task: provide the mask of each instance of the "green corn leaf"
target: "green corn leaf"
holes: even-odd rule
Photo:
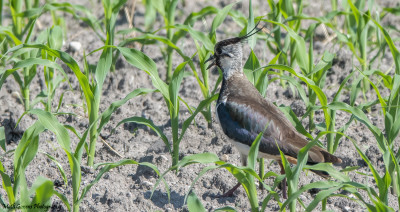
[[[0,160],[0,174],[2,178],[2,184],[5,191],[6,191],[9,202],[10,205],[15,203],[15,198],[12,185],[10,176],[8,176],[5,172],[4,166],[3,165]]]
[[[254,19],[253,9],[252,4],[252,0],[250,0],[249,3],[249,15],[247,25],[247,33],[245,34],[249,34],[251,30],[253,30],[255,26]],[[248,43],[251,49],[253,49],[256,43],[256,36],[252,36],[248,38]]]
[[[281,107],[277,107],[285,114],[286,117],[295,127],[297,131],[306,136],[310,139],[313,139],[312,135],[308,133],[308,132],[303,126],[301,122],[297,117],[296,115],[292,110],[290,106],[279,106]]]
[[[19,69],[20,69],[33,66],[34,65],[40,65],[53,68],[57,70],[67,79],[67,76],[63,69],[62,70],[61,66],[56,63],[49,60],[37,58],[30,58],[23,60],[16,63],[15,64],[13,67],[13,69],[9,69],[0,75],[0,90],[2,86],[7,77],[12,74]],[[32,72],[31,77],[29,78],[33,79],[33,76],[34,78],[36,72]]]
[[[86,102],[88,106],[88,108],[91,108],[91,106],[93,98],[93,94],[89,84],[88,78],[82,73],[76,61],[68,54],[64,52],[57,50],[52,49],[45,45],[41,44],[22,44],[20,45],[12,48],[8,50],[6,54],[17,51],[17,50],[25,48],[35,48],[44,50],[50,55],[54,57],[56,57],[63,61],[68,67],[70,67],[78,79],[81,88],[85,95]]]
[[[259,80],[258,77],[260,74],[261,73],[257,72],[254,71],[261,67],[258,59],[254,53],[252,49],[251,52],[244,66],[243,70],[246,76],[252,84],[254,84]]]
[[[191,191],[189,195],[187,200],[187,204],[189,212],[205,212],[206,210],[201,202],[193,191]]]
[[[68,183],[66,175],[64,170],[62,166],[54,157],[47,153],[45,152],[41,152],[54,162],[59,170],[64,181],[64,184],[67,185]]]
[[[170,153],[171,152],[170,145],[170,144],[167,137],[165,135],[160,128],[155,125],[154,124],[152,121],[142,117],[131,117],[123,120],[118,123],[115,128],[116,128],[122,124],[132,122],[140,124],[143,124],[151,128],[163,141],[167,147]],[[112,133],[114,130],[113,128],[113,130]]]
[[[304,89],[302,85],[294,78],[290,76],[284,75],[280,73],[277,72],[267,71],[272,68],[267,67],[262,71],[268,72],[270,75],[275,74],[279,75],[279,78],[271,79],[271,82],[278,79],[286,80],[287,81],[296,88],[299,95],[306,106],[311,104],[305,90]]]
[[[211,30],[209,35],[211,39],[211,40],[215,40],[215,36],[216,30],[222,23],[228,14],[231,9],[236,3],[232,3],[226,6],[218,12],[214,19],[212,23]]]
[[[315,209],[322,200],[327,198],[328,197],[332,195],[332,193],[340,189],[340,187],[338,186],[336,187],[329,188],[326,190],[320,191],[314,198],[314,200],[310,203],[306,209],[306,211],[313,211],[313,209]]]
[[[304,168],[314,170],[318,170],[328,172],[330,176],[334,178],[343,182],[349,182],[350,180],[350,178],[342,172],[344,170],[339,171],[334,168],[331,164],[324,163],[320,163],[315,165],[309,166],[311,165],[305,165]]]
[[[133,160],[129,159],[124,159],[119,161],[110,163],[105,163],[95,164],[94,167],[96,169],[101,166],[104,166],[99,172],[94,180],[82,190],[82,193],[80,197],[77,202],[77,204],[80,204],[81,202],[93,185],[97,183],[105,173],[109,172],[112,169],[120,166],[132,164],[135,165],[141,165],[146,166],[152,169],[160,176],[161,176],[159,171],[157,167],[150,163],[145,163],[147,162],[141,163],[139,163]]]
[[[307,77],[309,77],[313,74],[318,72],[321,71],[325,72],[327,70],[332,66],[332,62],[335,56],[335,54],[333,54],[327,51],[325,51],[322,58],[321,59],[318,63],[312,70],[308,75],[307,73]]]
[[[154,7],[152,6],[152,2],[155,0],[144,0],[143,3],[145,7],[145,11],[146,11],[144,15],[145,21],[145,28],[146,30],[150,30],[152,29],[152,25],[154,22],[156,18],[156,11]]]
[[[268,65],[260,68],[277,69],[287,71],[297,77],[309,86],[316,94],[322,106],[326,106],[327,104],[327,98],[323,91],[319,87],[315,85],[314,81],[297,72],[292,68],[288,66],[284,65]],[[323,108],[326,124],[329,125],[331,122],[331,118],[327,110]],[[303,99],[306,103],[306,105],[308,105],[308,101],[306,97],[304,95]],[[301,96],[306,94],[304,93],[300,93]]]
[[[104,125],[108,123],[111,117],[112,113],[118,109],[121,106],[131,99],[136,97],[140,95],[143,95],[154,92],[155,91],[154,89],[150,89],[138,88],[131,92],[124,98],[118,101],[112,103],[101,115],[100,123],[97,130],[99,134]]]
[[[382,27],[376,20],[372,19],[371,19],[378,27],[381,31],[384,36],[385,39],[388,45],[393,56],[393,58],[395,65],[395,73],[398,75],[400,75],[400,53],[396,47],[391,37],[385,28]]]
[[[104,165],[104,166],[96,176],[96,178],[88,185],[83,188],[81,195],[77,202],[78,205],[83,199],[86,195],[90,188],[100,180],[103,175],[103,174],[116,167],[123,165],[132,164],[136,165],[139,163],[135,161],[129,159],[125,159],[114,163],[107,163],[97,164],[93,167],[97,169],[97,167]]]
[[[350,166],[345,168],[341,170],[340,171],[340,172],[344,172],[344,173],[356,170],[360,169],[360,166]]]
[[[248,184],[243,185],[245,189],[249,199],[251,206],[252,210],[258,210],[258,204],[257,189],[254,182],[254,178],[251,174],[247,173],[246,174]],[[256,138],[251,145],[247,159],[247,165],[250,169],[255,170],[256,163],[259,150],[259,146],[263,137],[264,132],[260,132]],[[267,129],[268,125],[266,126],[265,126],[264,130]]]
[[[41,125],[39,121],[37,121],[26,130],[23,135],[14,153],[14,177],[15,179],[22,174],[25,170],[27,166],[33,159],[36,155],[38,148],[38,135],[46,129]]]
[[[50,47],[50,48],[60,50],[63,44],[63,32],[60,26],[54,25],[50,30],[50,34],[48,38],[48,43]]]
[[[184,68],[188,62],[186,61],[177,66],[177,67],[173,73],[173,76],[171,81],[168,87],[169,89],[169,98],[173,107],[172,109],[173,109],[175,115],[178,115],[179,111],[179,100],[178,98],[179,94],[179,90],[183,77],[185,68],[184,70]],[[174,123],[177,124],[179,123]]]
[[[14,183],[13,194],[20,194],[20,198],[19,203],[22,205],[30,205],[30,197],[29,197],[25,173],[26,168],[36,155],[38,150],[39,142],[39,134],[45,130],[38,120],[30,127],[26,130],[14,153]]]
[[[58,142],[62,148],[66,151],[71,152],[70,143],[70,139],[67,131],[64,127],[64,126],[59,123],[56,117],[50,113],[49,112],[37,109],[34,109],[29,111],[29,113],[33,114],[38,116],[40,123],[46,128],[53,132],[56,136]]]
[[[335,102],[339,100],[341,94],[343,89],[348,81],[353,75],[355,73],[354,71],[350,73],[342,82],[339,88],[334,97],[332,102]]]
[[[147,56],[141,52],[137,50],[123,47],[118,47],[119,51],[120,51],[127,61],[127,62],[136,67],[139,69],[143,70],[147,73],[148,73],[152,80],[154,87],[160,91],[164,97],[169,99],[169,95],[167,86],[165,82],[159,77],[155,62]]]
[[[247,159],[247,166],[250,168],[255,169],[255,167],[259,150],[259,146],[261,141],[263,137],[264,132],[260,132],[256,138],[253,142],[250,148],[249,153]],[[266,128],[265,129],[269,126],[268,125],[264,127]]]
[[[7,35],[12,39],[15,45],[16,46],[22,44],[22,41],[18,39],[16,35],[14,35],[14,34],[10,28],[8,27],[0,26],[0,34]]]
[[[54,186],[52,181],[41,176],[40,177],[39,175],[33,184],[29,192],[31,194],[28,196],[32,196],[35,192],[35,196],[34,196],[30,205],[35,205],[46,206],[51,207],[51,197],[53,196]],[[39,208],[35,208],[30,210],[28,211],[43,211]]]
[[[256,77],[257,75],[255,82],[256,82],[255,85],[257,89],[261,94],[264,98],[265,97],[267,88],[268,86],[268,79],[267,74],[269,69],[265,68],[262,72],[257,74]],[[270,61],[269,65],[276,64],[281,54],[281,52],[280,52]]]
[[[206,36],[203,32],[195,30],[191,27],[190,26],[177,24],[175,27],[182,29],[189,32],[189,33],[193,39],[201,42],[208,51],[213,51],[214,49],[214,45],[211,41],[209,37]]]
[[[192,191],[194,186],[199,179],[206,173],[211,170],[213,170],[219,168],[219,166],[215,166],[209,165],[211,166],[208,166],[204,168],[198,173],[196,177],[192,182],[189,188],[189,191]],[[187,199],[189,194],[188,192],[185,196],[184,201],[185,202],[187,202]]]
[[[286,206],[297,199],[303,192],[313,188],[323,189],[327,189],[335,187],[336,187],[341,184],[340,183],[331,181],[320,181],[312,183],[303,186],[302,188],[288,196],[288,199],[282,204],[281,208],[286,208]]]
[[[385,139],[383,133],[377,127],[373,125],[363,111],[355,107],[351,107],[351,106],[343,102],[334,102],[326,106],[329,107],[327,108],[334,110],[340,110],[351,113],[353,115],[361,122],[366,125],[373,134],[375,137],[379,145],[378,146],[382,152],[386,152],[384,150],[386,149],[385,144]]]
[[[383,82],[384,86],[390,90],[393,90],[393,81],[391,76],[386,74],[379,70],[367,70],[363,72],[366,76],[377,75],[381,77],[382,77]]]
[[[33,136],[41,132],[46,128],[53,132],[56,135],[57,141],[64,150],[66,152],[70,166],[72,178],[73,198],[74,204],[76,204],[78,197],[79,189],[81,181],[81,176],[80,163],[71,152],[70,145],[70,139],[67,130],[58,121],[51,113],[37,109],[29,110],[29,113],[37,115],[40,120],[32,126],[35,126],[34,131],[35,129]],[[29,149],[29,153],[31,156],[27,157],[26,161],[29,162],[29,159],[36,154],[37,150],[36,146],[36,152]],[[19,158],[20,153],[14,155]],[[36,136],[36,137],[38,141],[38,136]],[[20,152],[19,150],[15,153]],[[27,134],[30,135],[31,133]]]
[[[6,148],[6,142],[5,129],[4,127],[0,127],[0,146],[5,152],[7,151]]]
[[[75,205],[79,205],[78,201],[79,193],[81,182],[81,172],[80,161],[77,160],[74,155],[68,152],[66,152],[70,166],[72,178],[73,197],[73,204]]]
[[[188,15],[190,16],[187,16],[184,22],[184,25],[188,25],[193,26],[193,24],[195,21],[200,19],[206,16],[211,14],[215,14],[218,13],[218,9],[212,6],[207,6],[203,8],[198,12],[193,12]]]
[[[301,69],[305,74],[307,74],[312,70],[309,70],[309,57],[307,49],[305,43],[304,39],[301,37],[289,27],[281,23],[269,20],[264,20],[264,21],[272,23],[278,25],[283,28],[288,32],[289,36],[295,40],[295,57],[296,61]]]
[[[230,212],[236,212],[238,211],[234,208],[229,206],[224,206],[226,207],[222,207],[215,210],[215,212],[219,211]]]
[[[181,159],[177,164],[176,167],[172,167],[170,168],[171,170],[177,168],[183,167],[191,164],[198,163],[205,164],[210,163],[214,163],[218,161],[220,161],[218,157],[218,156],[213,153],[211,153],[205,152],[207,153],[202,153],[186,156]]]
[[[204,108],[212,103],[212,102],[217,100],[218,96],[218,94],[214,94],[206,99],[201,101],[199,105],[198,105],[196,109],[191,116],[187,119],[186,119],[182,125],[181,133],[178,141],[180,142],[182,139],[187,129],[197,114],[203,110],[203,108]]]
[[[379,191],[379,197],[387,201],[387,199],[388,191],[390,183],[390,179],[389,178],[389,182],[385,182],[385,177],[380,177],[379,173],[378,172],[373,165],[366,155],[362,152],[353,139],[351,139],[351,140],[357,151],[361,157],[365,162],[368,166],[372,173],[377,184]],[[385,176],[390,177],[390,175],[389,174],[385,174]]]
[[[95,72],[95,77],[99,91],[101,91],[105,79],[107,75],[110,70],[112,63],[112,50],[113,49],[105,47],[107,48],[104,48],[102,53],[97,64]]]
[[[164,1],[151,1],[152,6],[165,18],[166,18],[166,14],[164,13],[166,13],[165,8]]]
[[[54,195],[56,195],[66,206],[69,212],[70,210],[71,212],[71,207],[66,196],[62,194],[55,190],[53,190]]]

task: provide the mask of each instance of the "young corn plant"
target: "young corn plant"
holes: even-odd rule
[[[180,55],[185,61],[190,60],[177,45],[178,41],[188,33],[189,33],[195,42],[200,62],[200,68],[201,76],[191,60],[188,63],[201,89],[204,99],[206,99],[215,94],[220,81],[219,80],[212,91],[209,85],[209,70],[206,69],[204,62],[207,58],[208,53],[213,51],[213,47],[215,43],[215,33],[217,28],[223,21],[234,4],[231,4],[220,10],[210,6],[202,9],[198,12],[191,13],[185,20],[183,24],[167,25],[164,28],[169,32],[175,30],[171,38],[167,35],[166,37],[157,35],[155,34],[158,30],[152,33],[145,33],[144,35],[133,38],[126,39],[119,44],[119,46],[125,46],[132,42],[138,42],[144,45],[156,44],[157,41],[167,45],[167,50],[163,54],[167,55],[166,58],[168,64],[167,71],[167,84],[171,79],[172,74],[174,73],[169,71],[170,67],[169,64],[171,60],[168,58],[172,58],[172,51],[174,51]],[[212,14],[217,14],[212,23],[212,29],[208,36],[200,31],[194,30],[191,26],[198,20]],[[155,7],[164,18],[166,11],[161,11],[164,7],[160,2],[156,3],[153,1],[146,1],[145,6],[153,11],[148,13],[149,17],[152,13],[155,17]],[[212,123],[211,116],[211,106],[209,105],[201,112],[206,119],[210,128]],[[145,20],[153,20],[154,18],[149,18]]]
[[[12,18],[12,24],[9,26],[0,26],[0,38],[2,42],[2,49],[3,47],[6,53],[8,49],[21,44],[31,42],[32,37],[36,21],[39,16],[43,14],[43,7],[40,8],[39,1],[10,0],[7,5],[10,9]],[[21,72],[13,72],[12,74],[15,80],[19,85],[21,91],[22,101],[27,112],[32,106],[30,94],[30,85],[37,72],[37,68],[35,64],[30,66],[25,66]],[[29,51],[25,50],[24,52],[20,52],[18,56],[11,62],[17,62],[39,57],[36,50]],[[11,74],[0,72],[1,81],[4,82],[5,78]],[[60,24],[62,23],[61,19],[54,16],[52,21]],[[8,63],[7,58],[1,55],[3,64]],[[36,42],[43,43],[43,36],[37,38]],[[50,8],[49,10],[53,13],[60,8]],[[38,11],[35,13],[30,13],[33,11]],[[3,1],[0,5],[3,6]]]
[[[122,7],[128,0],[120,0],[116,1],[106,0],[102,0],[102,4],[104,9],[104,29],[102,28],[97,19],[95,19],[91,13],[85,10],[86,17],[81,18],[84,22],[89,24],[89,25],[99,37],[101,39],[105,46],[113,46],[115,41],[115,26],[117,17],[119,12]],[[120,54],[116,49],[109,49],[109,51],[112,51],[112,63],[111,70],[114,71],[115,69],[115,64]],[[105,37],[101,34],[106,34],[106,37]]]
[[[309,46],[308,50],[306,49],[305,40],[288,27],[285,25],[275,22],[272,23],[287,30],[290,37],[294,40],[296,40],[296,45],[293,47],[296,52],[293,59],[295,59],[300,68],[301,72],[295,74],[293,69],[284,65],[275,65],[277,69],[281,70],[280,79],[283,80],[287,80],[291,86],[295,87],[306,106],[306,112],[304,116],[309,118],[309,125],[317,126],[319,130],[326,131],[335,131],[335,120],[336,111],[329,109],[323,109],[325,119],[325,123],[316,125],[314,123],[314,114],[316,110],[316,100],[318,99],[322,106],[327,104],[327,96],[321,91],[325,86],[326,75],[328,70],[332,65],[334,55],[326,51],[323,55],[318,63],[314,65],[313,40],[313,36],[315,29],[318,25],[320,23],[329,23],[326,25],[333,26],[325,19],[321,19],[315,18],[319,23],[312,24],[307,31],[306,36],[309,40]],[[331,153],[335,153],[339,141],[342,136],[341,134],[327,134],[327,150]],[[338,101],[342,91],[343,87],[353,74],[352,72],[342,83],[334,97],[333,102]],[[297,77],[307,85],[307,92],[305,92],[300,84],[292,76]],[[344,132],[352,120],[339,130],[339,132]],[[290,76],[283,76],[281,72],[285,70],[289,72]],[[263,68],[263,73],[266,73],[271,67],[267,66]],[[313,127],[309,127],[309,131],[315,128]],[[302,133],[306,135],[309,133]]]
[[[28,209],[20,206],[31,206],[36,204],[42,206],[41,210],[48,210],[51,206],[51,197],[54,195],[58,196],[62,201],[66,201],[66,197],[55,190],[52,181],[43,177],[38,176],[30,188],[28,187],[25,174],[26,167],[31,163],[38,151],[39,134],[44,130],[43,126],[37,122],[26,130],[18,146],[15,150],[10,150],[4,154],[8,155],[12,153],[14,154],[14,164],[13,177],[6,174],[6,170],[0,160],[0,173],[2,180],[2,187],[5,191],[7,195],[8,201],[7,201],[1,197],[0,202],[4,210],[6,209],[10,210],[17,209],[24,211],[28,211]],[[0,128],[0,139],[1,145],[4,151],[6,150],[6,141],[5,139],[4,128]]]
[[[157,167],[149,163],[139,163],[133,160],[125,159],[116,162],[95,164],[95,168],[103,166],[92,182],[85,187],[81,189],[81,165],[83,149],[87,148],[85,141],[92,125],[80,136],[73,127],[61,125],[55,116],[49,112],[37,109],[33,109],[28,112],[37,116],[38,120],[25,132],[18,146],[14,152],[14,185],[12,185],[10,178],[6,173],[0,161],[0,173],[2,176],[2,181],[9,200],[9,205],[31,205],[38,204],[51,207],[51,197],[56,194],[69,210],[79,211],[79,206],[82,201],[92,186],[100,180],[103,174],[116,167],[130,164],[147,166],[153,169],[159,174]],[[34,159],[38,151],[39,135],[47,129],[56,135],[57,141],[66,154],[68,158],[69,165],[71,170],[73,202],[69,203],[66,196],[54,190],[53,182],[49,180],[39,176],[29,191],[27,187],[27,183],[25,175],[25,171],[30,162]],[[102,126],[107,123],[113,111],[133,97],[150,91],[152,90],[138,89],[131,93],[121,101],[115,102],[102,114],[101,119]],[[77,135],[79,142],[74,152],[70,149],[70,138],[67,131],[67,128]],[[65,181],[65,174],[63,169],[59,162],[53,157],[47,153],[44,154],[57,164],[59,170]],[[0,141],[5,143],[4,132],[0,130]],[[30,197],[35,191],[37,196]],[[1,199],[3,205],[5,205],[5,200]]]
[[[64,80],[68,78],[64,72],[60,72],[64,75],[60,76],[55,72],[54,68],[44,66],[44,74],[45,82],[47,89],[44,96],[48,97],[47,98],[44,104],[45,106],[45,110],[52,113],[52,101],[55,94],[56,88],[58,88],[61,82],[66,81]],[[62,46],[63,38],[62,31],[61,27],[57,26],[53,26],[49,31],[48,41],[47,44],[52,49],[60,50]],[[42,58],[50,61],[55,62],[56,58],[50,55],[48,55],[44,52],[43,52]],[[57,113],[59,108],[60,108],[63,97],[63,93],[60,97],[58,106],[56,111]]]
[[[89,145],[89,151],[87,165],[92,166],[94,165],[94,161],[96,144],[98,136],[98,130],[97,123],[99,116],[99,109],[101,100],[102,90],[105,78],[113,65],[113,48],[104,47],[95,71],[95,77],[89,80],[90,71],[86,68],[84,78],[82,72],[79,70],[74,71],[79,81],[85,97],[89,120],[89,125],[95,124],[91,129],[89,137],[90,142]],[[120,1],[112,3],[108,0],[104,0],[103,3],[105,15],[106,36],[106,40],[105,45],[112,46],[114,42],[114,32],[116,19],[120,8],[126,1]]]
[[[20,70],[28,69],[32,70],[29,81],[31,82],[36,75],[37,66],[41,64],[44,68],[44,76],[47,90],[43,91],[36,96],[30,104],[30,108],[41,102],[44,104],[47,111],[51,111],[52,101],[54,97],[56,88],[67,78],[67,76],[63,69],[55,61],[55,59],[38,49],[16,49],[12,56],[8,57],[6,53],[3,57],[8,61],[13,61],[14,63],[11,69],[7,69],[0,72],[0,90],[8,76],[13,75],[15,80],[19,85],[21,89],[30,85],[26,85],[27,80],[22,80],[18,72]],[[55,25],[53,28],[42,31],[33,43],[40,43],[38,44],[46,43],[46,46],[60,49],[62,44],[62,35],[61,28]],[[22,60],[18,57],[23,54],[30,57]],[[62,101],[62,96],[60,97],[58,109]]]
[[[165,0],[161,1],[147,0],[143,2],[145,3],[146,8],[149,12],[146,15],[146,28],[151,29],[151,23],[155,19],[156,15],[156,10],[163,18],[166,30],[166,38],[176,44],[177,40],[173,41],[174,33],[174,29],[170,27],[175,26],[175,13],[178,2],[178,0]],[[167,69],[166,82],[168,83],[172,80],[173,72],[172,61],[173,63],[173,50],[175,50],[168,45],[165,51],[164,51],[166,59],[167,65]]]
[[[133,122],[147,125],[158,134],[163,141],[167,147],[172,157],[172,166],[175,166],[179,161],[179,146],[186,131],[189,126],[197,114],[202,111],[205,106],[210,104],[217,99],[217,95],[214,95],[209,98],[204,100],[199,104],[194,112],[193,112],[189,106],[188,108],[191,113],[191,116],[185,120],[182,126],[180,134],[179,133],[179,122],[180,102],[183,101],[187,107],[187,105],[179,96],[179,91],[180,87],[184,74],[184,68],[189,61],[186,61],[182,63],[174,70],[174,74],[169,85],[162,81],[158,74],[156,65],[153,60],[152,60],[143,54],[143,56],[147,62],[142,69],[151,77],[153,85],[163,96],[168,109],[171,122],[172,138],[172,142],[168,140],[164,133],[150,120],[146,119],[142,117],[132,117],[125,119],[118,123],[117,127],[118,126],[124,123]]]
[[[85,148],[88,152],[88,162],[90,158],[90,150],[89,145],[85,141],[88,136],[99,134],[104,126],[110,119],[112,113],[119,107],[136,96],[146,94],[154,91],[149,89],[138,89],[128,94],[124,99],[114,103],[105,111],[94,119],[90,120],[90,125],[81,137],[72,126],[64,126],[58,123],[57,119],[51,113],[36,109],[28,112],[38,116],[39,121],[36,127],[42,131],[46,128],[55,133],[58,139],[60,144],[68,156],[71,169],[73,194],[73,201],[70,205],[63,196],[60,197],[67,206],[75,211],[79,211],[79,205],[92,185],[98,181],[104,173],[116,166],[128,164],[139,164],[131,160],[124,160],[114,163],[101,164],[94,166],[106,165],[100,172],[94,181],[80,192],[81,175],[79,166],[82,164],[82,155]],[[35,49],[40,50],[44,53],[60,60],[70,67],[77,77],[85,97],[88,108],[89,114],[93,114],[93,108],[91,104],[96,104],[95,101],[99,101],[99,95],[105,76],[111,65],[111,51],[107,51],[107,46],[100,49],[104,49],[99,61],[95,75],[90,81],[90,74],[87,69],[83,73],[75,60],[69,54],[42,44],[23,44],[9,50],[6,54],[13,53],[26,49]],[[127,60],[131,64],[141,69],[146,69],[150,61],[144,54],[137,50],[120,47],[108,47],[118,49]],[[66,129],[71,130],[80,140],[74,152],[69,148],[70,140]],[[54,68],[59,68],[55,63],[50,60],[40,60],[34,61],[38,64]],[[155,169],[157,168],[149,164],[144,164]],[[26,61],[21,65],[30,65]],[[38,125],[45,122],[44,126]],[[93,85],[88,82],[92,81]]]
[[[360,64],[362,73],[371,70],[371,64],[382,55],[385,45],[381,35],[378,33],[379,29],[373,23],[372,17],[375,12],[373,2],[367,2],[363,0],[354,2],[350,1],[343,1],[342,4],[344,11],[351,14],[345,15],[344,29],[346,34],[336,31],[339,41],[348,46]],[[353,107],[354,105],[359,93],[361,90],[365,101],[366,99],[366,92],[370,91],[370,86],[367,80],[360,74],[358,78],[352,83],[352,94],[350,97],[350,102]],[[368,59],[368,54],[377,49],[378,49],[377,53],[370,59]],[[367,4],[367,11],[362,12],[366,6]]]
[[[295,59],[297,40],[292,40],[289,36],[285,36],[278,24],[272,23],[273,29],[271,32],[273,36],[273,41],[267,42],[267,45],[271,52],[276,55],[279,53],[283,54],[279,59],[278,63],[280,64],[287,65],[294,68],[297,60]],[[303,7],[302,1],[281,0],[276,3],[273,1],[269,0],[268,4],[271,10],[271,11],[268,15],[268,19],[278,23],[285,23],[285,19],[295,16],[302,15],[302,11]],[[294,31],[295,34],[299,33],[301,24],[301,20],[299,19],[293,21],[287,22],[288,26],[287,27]],[[285,88],[287,87],[282,80],[280,85]],[[292,4],[298,5],[297,12]],[[285,40],[282,43],[282,38]],[[294,91],[293,87],[290,88]],[[280,73],[283,74],[283,72]]]
[[[202,153],[184,157],[177,165],[172,167],[161,175],[163,176],[170,171],[178,169],[194,163],[206,164],[215,163],[216,165],[207,166],[201,171],[191,185],[185,198],[185,203],[187,201],[189,211],[201,211],[204,207],[193,191],[192,192],[193,187],[200,177],[209,171],[216,169],[226,169],[240,182],[243,187],[250,202],[251,210],[255,212],[264,211],[269,200],[273,197],[280,205],[281,203],[278,195],[274,190],[277,186],[279,182],[283,179],[283,175],[278,175],[272,172],[267,173],[261,177],[255,172],[255,168],[257,160],[258,149],[262,135],[262,133],[260,133],[251,146],[247,161],[247,166],[243,167],[239,167],[229,163],[222,161],[213,153]],[[263,209],[259,207],[259,200],[257,196],[257,188],[255,182],[255,178],[270,192],[263,202]],[[263,180],[272,176],[277,177],[273,188],[268,186],[263,183]],[[216,210],[217,211],[235,211],[235,209],[231,207],[224,207]],[[158,181],[154,188],[158,185]]]
[[[393,150],[393,142],[399,132],[399,124],[394,123],[395,117],[398,117],[399,85],[398,81],[400,62],[400,55],[387,31],[376,20],[372,20],[382,33],[392,53],[396,65],[395,73],[393,77],[387,75],[378,70],[372,71],[360,71],[361,76],[363,76],[376,92],[378,98],[377,102],[381,105],[382,113],[385,118],[385,134],[380,129],[373,125],[363,111],[369,107],[376,104],[376,101],[355,107],[336,100],[329,104],[325,106],[333,111],[340,110],[350,113],[352,116],[346,126],[350,123],[352,119],[356,119],[365,125],[372,133],[383,156],[384,165],[384,172],[381,176],[376,168],[352,138],[347,137],[352,142],[360,156],[365,162],[370,170],[376,185],[372,186],[341,179],[340,182],[334,182],[319,184],[319,182],[310,184],[305,186],[291,195],[283,205],[294,204],[293,202],[302,192],[315,186],[319,188],[324,188],[324,190],[318,193],[313,202],[304,209],[307,211],[311,211],[317,206],[319,201],[322,201],[322,209],[326,210],[326,198],[330,197],[334,191],[341,189],[345,190],[353,194],[356,199],[346,196],[338,194],[333,196],[339,196],[347,198],[361,204],[370,211],[396,211],[389,206],[389,193],[392,189],[394,195],[399,199],[399,153]],[[377,86],[369,78],[374,75],[381,76],[385,86],[390,90],[389,98],[383,98],[380,93]],[[339,89],[338,94],[352,75],[351,73],[342,83]],[[362,190],[368,194],[366,200],[357,190]],[[291,211],[295,211],[295,207],[290,206]],[[286,174],[290,179],[290,171]],[[371,173],[362,173],[367,176]],[[320,133],[333,133],[328,131]],[[314,167],[313,170],[320,170]],[[331,176],[336,177],[329,172]],[[335,132],[340,134],[345,135],[339,132]]]

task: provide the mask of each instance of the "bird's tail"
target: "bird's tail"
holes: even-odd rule
[[[331,154],[325,150],[321,148],[317,147],[313,147],[312,151],[313,150],[316,150],[320,152],[321,153],[323,157],[323,161],[329,163],[331,163],[337,165],[342,163],[342,160],[338,157],[335,156]],[[324,171],[316,170],[312,170],[311,168],[311,171],[315,173],[324,178],[330,178],[330,176],[328,172]],[[317,162],[313,162],[309,161],[308,160],[307,165],[314,165],[319,163]]]

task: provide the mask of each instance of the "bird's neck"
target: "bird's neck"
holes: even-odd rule
[[[237,90],[236,83],[243,84],[249,83],[249,82],[245,76],[242,69],[238,70],[231,69],[229,70],[222,70],[223,72],[223,78],[221,87],[218,100],[217,103],[221,103],[226,101],[227,97],[232,94],[232,89]],[[243,81],[245,82],[240,82]]]
[[[243,71],[243,69],[239,68],[225,68],[227,69],[222,69],[223,75],[223,79],[226,81],[230,79],[232,77],[237,76],[241,75],[240,76],[244,74]]]

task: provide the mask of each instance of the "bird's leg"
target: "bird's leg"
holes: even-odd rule
[[[241,185],[239,181],[234,187],[220,197],[229,197],[233,196],[234,190],[235,192],[240,185]],[[247,164],[247,155],[245,155],[241,154],[240,157],[242,166],[246,166]]]
[[[287,195],[286,182],[286,177],[282,180],[281,185],[283,197],[285,199],[287,199]],[[280,166],[281,170],[281,174],[285,174],[285,172],[282,162],[279,160],[278,162]]]

